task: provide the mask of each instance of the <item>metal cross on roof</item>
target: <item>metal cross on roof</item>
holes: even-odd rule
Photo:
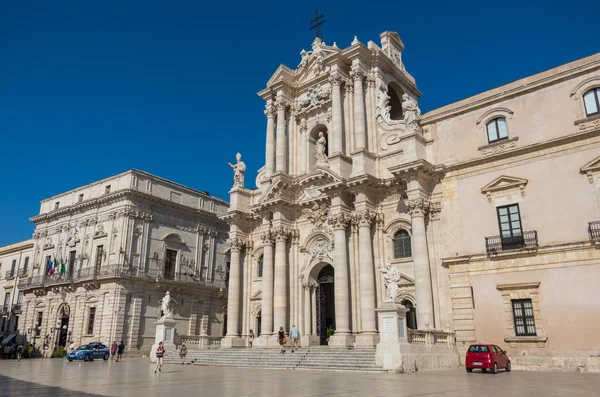
[[[315,29],[316,38],[318,38],[322,40],[322,29],[321,25],[327,21],[323,20],[325,19],[321,20],[324,16],[322,13],[320,16],[318,11],[317,10],[315,19],[311,20],[311,24],[312,24],[309,30],[311,30]]]

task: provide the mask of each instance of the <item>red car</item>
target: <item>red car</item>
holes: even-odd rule
[[[476,344],[470,346],[466,354],[465,366],[467,372],[472,372],[473,369],[480,369],[484,372],[489,369],[492,373],[497,374],[499,369],[503,369],[507,372],[511,372],[511,363],[506,351],[495,345],[487,344]]]

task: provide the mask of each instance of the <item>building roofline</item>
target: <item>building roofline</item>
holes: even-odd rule
[[[205,191],[201,191],[166,179],[144,171],[136,169],[131,169],[96,181],[66,191],[46,198],[41,200],[40,204],[47,201],[51,201],[61,196],[98,184],[102,183],[115,178],[129,174],[134,174],[143,175],[190,192],[194,194],[205,196],[226,205],[230,205],[228,202],[218,197],[212,196]]]
[[[508,83],[474,95],[430,111],[422,115],[421,120],[423,125],[429,124],[497,102],[505,100],[508,98],[525,94],[528,92],[559,81],[574,77],[580,74],[595,70],[600,68],[600,53],[597,53],[578,59]]]
[[[8,254],[8,253],[21,251],[22,250],[30,248],[33,248],[33,239],[29,239],[27,240],[26,240],[14,243],[4,246],[0,247],[0,255]]]

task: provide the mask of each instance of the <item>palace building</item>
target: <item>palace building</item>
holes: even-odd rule
[[[254,346],[273,347],[279,327],[299,326],[302,346],[323,345],[342,347],[371,348],[379,343],[382,324],[378,324],[377,311],[386,300],[405,306],[410,345],[449,345],[462,360],[467,345],[477,342],[495,343],[507,349],[517,368],[575,368],[600,371],[600,338],[595,331],[600,313],[600,250],[600,53],[499,87],[421,115],[417,103],[421,93],[405,62],[404,45],[397,33],[383,32],[379,44],[354,40],[347,49],[315,40],[310,51],[302,51],[298,67],[279,66],[259,96],[265,100],[266,130],[265,164],[256,175],[256,189],[248,189],[237,181],[230,193],[230,209],[222,218],[230,224],[231,263],[228,299],[227,333],[222,346],[244,346],[250,328],[259,336]]]
[[[0,326],[9,333],[36,345],[67,346],[72,342],[77,345],[95,341],[106,343],[123,340],[129,350],[148,353],[155,339],[155,322],[160,316],[160,301],[168,290],[173,298],[177,339],[220,339],[224,329],[227,266],[226,245],[228,225],[217,217],[226,213],[229,204],[204,192],[191,189],[141,171],[131,170],[41,201],[40,214],[30,218],[36,229],[31,240],[0,248],[0,270],[5,271],[4,289],[6,294]]]

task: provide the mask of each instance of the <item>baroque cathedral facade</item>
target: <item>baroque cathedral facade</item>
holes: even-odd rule
[[[222,346],[244,346],[251,328],[258,337],[254,346],[274,346],[278,329],[298,326],[302,346],[376,347],[381,330],[376,310],[389,301],[405,307],[409,344],[456,341],[457,353],[476,341],[503,344],[523,367],[553,367],[574,359],[581,368],[600,368],[593,357],[600,347],[600,340],[585,330],[596,325],[600,302],[594,283],[600,271],[600,255],[596,247],[600,209],[600,55],[590,56],[422,114],[417,105],[421,93],[404,63],[404,45],[397,33],[383,32],[379,44],[354,40],[347,49],[315,39],[311,51],[302,51],[298,67],[279,66],[259,96],[265,100],[266,131],[265,164],[256,175],[256,189],[247,189],[238,178],[230,193],[230,210],[221,218],[228,222],[231,262],[227,312],[227,333]],[[568,334],[586,333],[589,337],[573,340]]]

